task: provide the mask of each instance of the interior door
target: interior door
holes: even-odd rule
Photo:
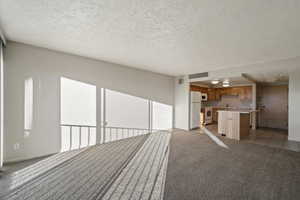
[[[264,86],[260,87],[258,91],[259,105],[262,108],[260,113],[259,114],[259,126],[261,127],[274,128],[284,129],[288,129],[288,86],[286,85],[282,85],[280,86]]]

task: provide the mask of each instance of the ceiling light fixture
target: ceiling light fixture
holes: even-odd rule
[[[230,86],[229,83],[225,83],[224,85],[223,83],[223,87],[229,87]]]
[[[225,79],[223,82],[223,84],[229,84],[229,79]]]
[[[211,83],[215,85],[219,83],[219,80],[212,80]]]

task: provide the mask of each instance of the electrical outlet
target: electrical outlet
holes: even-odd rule
[[[24,138],[26,138],[30,136],[30,131],[24,131]]]
[[[14,146],[14,150],[18,150],[20,148],[20,144],[19,143],[15,143]]]

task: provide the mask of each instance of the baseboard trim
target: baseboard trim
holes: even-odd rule
[[[3,165],[12,164],[20,162],[29,161],[37,159],[45,158],[51,156],[55,154],[58,154],[56,153],[50,153],[52,154],[42,155],[44,156],[39,156],[31,158],[25,159],[11,159],[13,160],[4,161]]]

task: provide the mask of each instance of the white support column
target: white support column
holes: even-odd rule
[[[152,126],[151,120],[152,122],[152,105],[150,104],[152,104],[151,100],[148,100],[148,130],[150,134],[152,131],[151,124]]]
[[[148,99],[149,109],[149,116],[148,114],[149,118],[149,125],[148,123],[149,127],[149,132],[152,133],[153,131],[153,101],[149,100]]]
[[[257,86],[255,82],[252,86],[252,109],[255,111],[257,110],[257,105],[256,101],[257,97],[256,98],[257,90]],[[256,124],[257,118],[257,114],[259,113],[255,112],[253,112],[251,116],[253,118],[251,119],[252,125],[252,129],[255,130],[256,130],[257,126],[257,122]]]
[[[96,132],[96,143],[99,144],[102,142],[102,117],[103,119],[102,112],[102,92],[103,88],[98,88],[97,86],[96,93],[96,107],[97,111],[96,114],[97,123]],[[90,129],[89,127],[89,131],[90,133]]]
[[[107,126],[106,117],[106,90],[105,88],[101,88],[101,121],[100,125],[101,129],[101,133],[102,141],[100,142],[105,143],[106,141],[106,124]]]
[[[288,136],[288,140],[300,142],[300,118],[299,120],[300,112],[300,70],[295,70],[290,73],[289,80],[289,109],[288,107],[289,115],[289,119]]]

